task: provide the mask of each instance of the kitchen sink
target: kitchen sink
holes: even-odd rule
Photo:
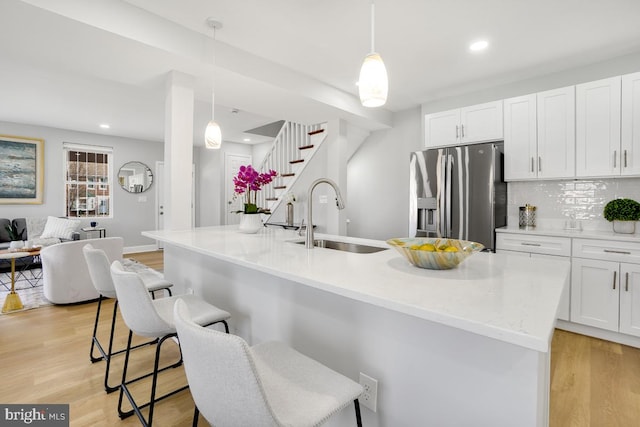
[[[344,242],[330,240],[320,239],[314,239],[314,246],[317,247],[332,249],[349,252],[362,254],[379,252],[380,251],[386,250],[389,248],[378,247],[361,244]],[[304,245],[306,241],[297,241],[296,244],[300,244]]]

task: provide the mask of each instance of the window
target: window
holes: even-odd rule
[[[71,217],[96,218],[112,216],[112,197],[111,193],[112,185],[112,148],[105,147],[64,143],[65,171],[65,196],[66,216]]]

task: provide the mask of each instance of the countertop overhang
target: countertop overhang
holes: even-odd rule
[[[356,300],[541,352],[548,352],[563,289],[568,283],[570,265],[568,261],[528,258],[489,253],[477,253],[453,270],[427,270],[412,266],[397,252],[383,241],[317,234],[315,238],[323,238],[389,248],[378,253],[360,254],[321,248],[307,249],[302,245],[292,243],[303,239],[296,232],[289,230],[265,228],[254,234],[239,233],[236,226],[216,226],[177,231],[143,231],[144,236],[224,261]]]

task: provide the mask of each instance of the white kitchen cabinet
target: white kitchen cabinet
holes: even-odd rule
[[[634,175],[640,175],[640,72],[622,76],[622,93],[621,146],[621,175],[625,176]]]
[[[573,239],[573,249],[571,287],[571,322],[636,336],[640,336],[640,244],[632,242],[618,242],[583,239]]]
[[[502,100],[457,109],[425,115],[425,147],[429,148],[454,145],[498,140],[503,139],[503,117]]]
[[[504,100],[504,126],[505,180],[569,178],[575,177],[575,88],[572,86]]]
[[[536,94],[504,99],[504,172],[506,180],[533,179],[537,177],[537,170],[533,161],[537,156],[537,145]]]
[[[587,177],[614,176],[621,174],[623,156],[621,152],[621,95],[622,91],[621,76],[576,85],[576,177]]]
[[[562,178],[575,176],[575,86],[571,86],[537,93],[537,145],[538,149],[537,168],[538,178]]]
[[[505,253],[514,256],[520,256],[553,259],[570,260],[571,242],[571,238],[551,236],[529,235],[502,233],[497,233],[496,238],[496,253]],[[558,311],[558,319],[569,321],[570,317],[570,305],[571,301],[570,294],[571,291],[568,285],[564,290]]]

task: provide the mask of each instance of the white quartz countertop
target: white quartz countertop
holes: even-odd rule
[[[495,232],[502,233],[507,233],[529,235],[551,236],[560,237],[579,238],[631,242],[640,242],[640,235],[636,233],[632,234],[627,234],[615,233],[612,229],[611,231],[593,230],[569,230],[549,228],[533,227],[535,228],[526,228],[522,229],[516,226],[510,226],[506,227],[497,228]]]
[[[394,248],[371,254],[358,254],[323,248],[305,249],[304,245],[292,243],[293,240],[302,240],[295,231],[275,228],[264,228],[256,234],[239,234],[236,225],[198,228],[182,231],[150,231],[141,233],[145,236],[222,260],[356,300],[542,352],[548,351],[556,320],[556,315],[564,286],[568,283],[569,261],[519,257],[502,254],[476,253],[453,270],[428,270],[411,266]],[[389,247],[382,241],[316,234],[315,238],[327,238],[382,247]]]

